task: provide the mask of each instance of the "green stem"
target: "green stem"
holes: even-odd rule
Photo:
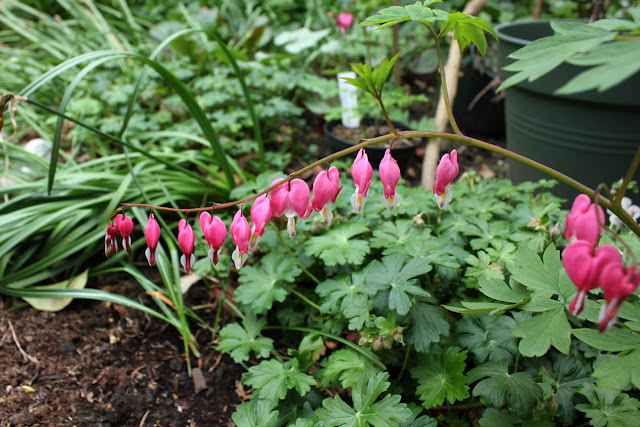
[[[354,343],[336,335],[320,330],[304,327],[272,326],[268,326],[263,329],[266,330],[286,330],[303,332],[321,335],[342,343],[359,353],[371,361],[375,365],[382,370],[386,370],[386,366],[373,354],[363,349]]]
[[[397,138],[401,138],[391,121],[384,105],[380,93],[380,95],[376,97],[380,106],[384,117],[391,131]]]
[[[320,307],[312,301],[302,294],[296,290],[284,284],[277,284],[278,286],[287,291],[295,295],[299,298],[317,311],[319,312],[320,311]]]
[[[296,260],[298,265],[307,276],[317,284],[322,282],[305,267],[301,263],[296,256],[292,251],[284,238],[280,229],[273,222],[269,222],[276,231],[279,241],[281,242],[285,249],[292,258]]]
[[[448,90],[446,78],[445,67],[440,40],[440,39],[433,29],[427,25],[427,27],[431,33],[434,38],[436,50],[438,58],[439,66],[439,72],[441,79],[441,89],[443,97],[443,100],[449,121],[455,134],[462,135],[462,133],[459,128],[453,114],[450,100]]]
[[[405,355],[402,366],[397,378],[397,381],[400,381],[406,369],[408,362],[411,348],[411,344],[408,344],[406,348]]]

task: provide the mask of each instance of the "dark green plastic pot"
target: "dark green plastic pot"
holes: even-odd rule
[[[590,91],[567,96],[553,94],[556,90],[585,68],[563,64],[548,74],[531,83],[525,81],[506,90],[505,111],[507,148],[551,167],[593,188],[602,183],[609,185],[621,178],[626,172],[640,142],[640,72],[605,92]],[[504,80],[512,74],[501,69],[512,62],[508,55],[532,41],[553,34],[549,21],[522,21],[498,25],[496,29],[500,42],[499,53],[500,76]],[[517,162],[510,162],[510,176],[516,183],[549,177]],[[570,200],[576,196],[578,191],[561,182],[552,192]],[[635,179],[640,181],[640,172],[636,171]]]

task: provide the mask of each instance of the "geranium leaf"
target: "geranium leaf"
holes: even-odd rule
[[[465,362],[467,351],[460,351],[460,349],[455,347],[448,347],[443,353],[429,356],[421,363],[411,370],[411,376],[418,380],[418,386],[416,391],[425,409],[444,404],[445,399],[451,404],[459,400],[463,400],[469,396],[469,388],[466,384],[466,379],[463,373],[466,366]]]
[[[540,387],[527,372],[521,372],[509,373],[507,360],[500,361],[490,361],[469,371],[468,378],[469,383],[482,379],[473,389],[473,396],[480,396],[482,402],[493,407],[501,408],[506,398],[507,407],[523,418],[527,418],[533,408],[542,397],[542,391]]]
[[[273,340],[270,338],[262,337],[260,333],[266,324],[266,320],[263,318],[257,319],[251,316],[245,316],[243,323],[244,328],[236,323],[228,324],[220,330],[220,344],[215,348],[219,351],[229,353],[233,360],[237,363],[248,360],[250,352],[254,351],[257,357],[264,358],[269,357],[270,353],[273,349]]]
[[[344,388],[352,387],[361,382],[373,374],[378,373],[378,369],[374,367],[370,360],[360,353],[348,348],[344,348],[334,352],[323,362],[324,370],[321,380],[328,386],[336,377]]]
[[[305,254],[311,256],[318,256],[328,266],[348,264],[359,265],[364,261],[364,257],[368,254],[370,249],[368,241],[354,238],[352,237],[369,231],[369,227],[365,224],[358,222],[350,222],[336,228],[322,235],[312,237],[306,244]]]
[[[259,364],[250,368],[242,377],[243,383],[254,388],[257,392],[258,397],[264,399],[274,401],[282,399],[286,396],[287,390],[295,388],[302,395],[306,394],[316,383],[315,379],[309,375],[302,372],[298,369],[298,360],[294,358],[288,361],[283,362],[273,359],[263,361]]]
[[[239,426],[252,427],[259,427],[270,426],[274,424],[278,417],[279,412],[276,410],[272,410],[274,403],[266,399],[258,399],[242,403],[236,409],[236,410],[231,417],[234,423]]]
[[[240,270],[240,276],[239,280],[241,284],[234,292],[234,299],[239,302],[247,306],[253,314],[257,314],[271,308],[274,301],[282,302],[286,297],[287,291],[277,285],[280,283],[292,283],[295,279],[302,271],[297,265],[297,260],[291,257],[275,252],[271,252],[263,257],[259,266],[246,266]]]
[[[409,295],[428,297],[429,293],[417,285],[417,280],[412,278],[425,274],[432,269],[432,266],[419,259],[412,259],[406,262],[408,257],[402,254],[393,254],[382,258],[382,262],[375,260],[368,265],[365,272],[368,283],[384,290],[389,290],[389,308],[396,311],[399,315],[407,315],[411,306],[411,302]]]
[[[400,396],[388,394],[378,401],[378,399],[389,387],[388,376],[386,372],[368,376],[353,386],[351,394],[353,403],[353,407],[344,402],[339,395],[325,399],[322,403],[323,408],[318,409],[316,413],[320,420],[327,426],[365,426],[372,425],[378,427],[391,427],[399,425],[410,417],[411,413],[406,404],[400,402]]]
[[[458,343],[473,353],[475,361],[479,363],[483,363],[487,360],[506,360],[511,361],[517,353],[517,343],[511,332],[516,326],[516,322],[509,316],[491,316],[487,314],[482,314],[475,316],[466,316],[456,323],[456,330],[458,334]]]
[[[431,342],[439,342],[441,336],[449,336],[449,323],[445,320],[443,311],[440,307],[424,302],[418,302],[413,304],[409,314],[410,316],[410,326],[406,334],[407,343],[414,345],[416,351],[423,352],[429,351]]]
[[[522,355],[529,357],[542,356],[548,351],[551,344],[562,353],[568,354],[571,342],[571,326],[568,322],[565,309],[564,304],[557,302],[556,308],[549,311],[526,320],[518,325],[512,332],[516,337],[523,337],[519,345],[519,349]]]
[[[640,408],[640,403],[637,399],[629,397],[626,393],[620,393],[618,390],[597,388],[594,384],[589,383],[585,385],[580,393],[588,399],[589,403],[583,403],[576,405],[576,409],[584,413],[587,418],[591,419],[590,424],[597,427],[605,426],[616,427],[621,427],[637,425],[639,420],[638,412]]]
[[[593,374],[598,380],[598,384],[604,387],[616,389],[626,389],[631,383],[635,388],[640,388],[640,350],[635,350],[630,353],[618,358],[602,361],[594,370]]]

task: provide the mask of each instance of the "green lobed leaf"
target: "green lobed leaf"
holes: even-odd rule
[[[353,387],[357,384],[362,382],[368,377],[379,372],[373,365],[370,360],[361,354],[349,348],[344,348],[332,353],[322,364],[324,368],[323,375],[320,377],[322,382],[327,386],[332,383],[334,378],[338,379],[343,388]]]
[[[353,407],[344,402],[339,395],[323,400],[322,407],[315,412],[319,418],[326,426],[360,426],[393,427],[403,422],[411,416],[411,412],[406,404],[400,402],[400,396],[388,394],[378,401],[381,395],[389,388],[390,384],[387,380],[389,376],[385,371],[362,379],[359,383],[353,386],[351,394]]]
[[[494,408],[487,408],[483,413],[482,418],[477,422],[483,427],[512,427],[514,422],[512,418],[507,411],[500,411]]]
[[[243,327],[236,323],[228,324],[220,330],[220,343],[215,349],[230,354],[234,362],[238,363],[249,360],[249,353],[253,350],[258,358],[268,358],[273,348],[273,339],[261,336],[261,331],[266,325],[266,319],[262,318],[258,319],[252,316],[246,316],[243,320]]]
[[[565,354],[569,353],[571,341],[571,326],[568,321],[563,303],[558,303],[556,308],[526,320],[521,323],[512,331],[513,335],[522,338],[519,344],[519,349],[522,354],[527,357],[543,356],[548,351],[550,346],[552,345],[561,352]]]
[[[416,391],[425,409],[444,404],[445,399],[451,404],[457,401],[466,399],[469,395],[469,388],[466,384],[466,378],[463,373],[466,366],[465,360],[467,355],[467,351],[462,351],[456,347],[449,347],[442,353],[428,356],[423,363],[421,363],[411,370],[411,375],[419,382]]]
[[[454,29],[454,38],[458,41],[461,52],[472,43],[477,47],[482,56],[485,56],[487,48],[487,43],[485,35],[485,31],[491,34],[497,39],[497,35],[495,31],[487,22],[480,18],[459,12],[448,14],[447,22],[443,23],[443,27],[440,34],[443,35]]]
[[[305,250],[305,254],[311,256],[318,256],[328,266],[348,264],[359,265],[364,261],[364,258],[370,251],[368,240],[356,239],[352,237],[369,231],[369,227],[365,224],[360,222],[350,222],[333,229],[322,235],[315,236],[307,241]]]
[[[468,382],[471,383],[481,379],[473,389],[473,396],[480,396],[482,402],[486,405],[490,405],[496,408],[501,408],[505,399],[509,410],[516,413],[522,418],[526,418],[530,415],[531,411],[542,397],[542,391],[540,387],[527,372],[521,372],[509,373],[506,359],[501,361],[491,361],[472,369],[468,374]]]
[[[273,403],[267,399],[258,399],[245,402],[238,406],[231,417],[233,421],[237,426],[250,427],[269,427],[275,424],[279,413],[277,410],[272,410]]]
[[[280,400],[285,397],[289,389],[296,389],[302,395],[306,394],[316,383],[315,379],[306,373],[300,372],[298,360],[296,358],[283,362],[273,359],[266,360],[255,366],[251,367],[248,371],[243,374],[242,379],[243,383],[254,388],[259,398],[266,399],[272,401]]]
[[[585,413],[585,416],[590,419],[590,424],[595,427],[601,427],[605,426],[614,427],[624,427],[637,425],[640,421],[640,403],[637,399],[629,397],[626,393],[621,393],[617,390],[596,387],[594,384],[587,383],[580,392],[589,402],[576,405],[576,409]]]
[[[441,336],[449,336],[449,324],[445,319],[442,309],[437,306],[421,301],[413,304],[409,313],[410,319],[410,325],[406,335],[407,343],[414,345],[416,351],[423,352],[428,352],[430,348],[430,344],[434,342],[439,342]]]
[[[616,351],[635,350],[640,349],[640,335],[634,333],[626,329],[618,328],[613,328],[605,333],[601,333],[594,329],[585,328],[573,329],[573,335],[580,340],[593,347],[599,350],[618,352]]]
[[[512,361],[517,353],[517,343],[511,332],[516,326],[516,322],[509,316],[491,316],[487,314],[482,314],[475,316],[466,316],[456,323],[457,341],[462,347],[468,349],[474,356],[474,360],[478,363],[482,363],[488,360],[503,360]]]
[[[615,389],[626,389],[631,383],[635,388],[640,388],[640,350],[635,350],[627,354],[617,358],[601,362],[595,369],[592,375],[598,379],[598,384],[604,387]]]
[[[239,282],[242,284],[234,291],[234,299],[239,302],[247,306],[254,315],[262,312],[271,308],[274,301],[282,302],[286,297],[287,291],[277,285],[280,283],[293,283],[295,279],[302,271],[297,265],[297,260],[286,255],[275,252],[271,252],[262,258],[260,266],[246,266],[240,270],[240,275]]]
[[[406,6],[393,6],[383,9],[377,14],[371,16],[365,19],[358,27],[373,25],[380,25],[379,29],[385,28],[399,23],[411,20],[426,24],[439,20],[443,20],[447,18],[448,13],[442,10],[429,8],[428,6],[442,0],[428,0],[421,4],[418,0],[415,4]]]
[[[594,25],[575,22],[553,22],[552,26],[556,34],[533,41],[509,56],[517,60],[503,69],[517,73],[504,81],[498,90],[502,90],[515,85],[525,80],[533,81],[546,74],[564,62],[570,60],[579,54],[593,50],[603,43],[613,39],[617,33]]]
[[[365,271],[366,278],[368,283],[382,290],[389,289],[389,308],[396,311],[399,315],[407,315],[411,306],[411,301],[408,295],[427,297],[431,295],[419,286],[414,278],[425,274],[431,270],[432,266],[425,262],[417,258],[411,259],[407,262],[408,257],[402,254],[397,253],[392,255],[384,256],[381,261],[373,260],[367,267]]]

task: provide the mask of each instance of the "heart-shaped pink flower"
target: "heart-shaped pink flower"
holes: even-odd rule
[[[618,249],[610,245],[604,245],[599,247],[594,251],[593,247],[589,241],[577,240],[568,245],[563,252],[562,262],[568,275],[572,281],[578,288],[578,293],[572,302],[570,303],[569,310],[571,314],[578,315],[582,311],[584,304],[584,298],[589,291],[600,286],[600,280],[603,269],[610,264],[621,264],[622,258]]]
[[[443,209],[452,199],[452,193],[450,189],[452,183],[454,179],[459,173],[459,169],[457,157],[457,152],[454,148],[451,153],[447,153],[443,155],[436,169],[436,175],[433,187],[433,191],[440,209]]]
[[[387,149],[383,158],[379,166],[380,179],[384,187],[384,202],[390,212],[397,206],[398,201],[398,197],[396,193],[396,187],[399,181],[401,173],[396,160],[391,156],[390,149]]]
[[[624,300],[634,292],[640,282],[640,267],[635,265],[625,268],[621,263],[612,263],[605,266],[601,273],[600,284],[603,290],[605,301],[600,313],[599,326],[599,331],[603,332],[609,329],[615,322],[619,308]]]
[[[225,241],[227,233],[227,228],[223,221],[218,216],[213,216],[207,211],[201,213],[199,220],[204,236],[210,248],[208,254],[210,260],[215,266],[218,262],[218,251]]]
[[[354,181],[355,191],[351,198],[351,203],[354,209],[355,213],[359,213],[361,209],[365,206],[367,199],[367,193],[370,186],[373,173],[373,169],[368,159],[368,157],[363,147],[359,151],[351,167],[351,171]]]
[[[295,237],[295,215],[305,219],[305,214],[309,203],[310,191],[308,186],[302,179],[294,179],[277,187],[270,192],[270,197],[273,214],[278,217],[284,215],[288,218],[287,231],[290,237]],[[272,182],[271,186],[283,181],[283,179],[277,179]]]
[[[179,224],[178,242],[183,254],[180,258],[181,264],[186,272],[188,273],[195,260],[195,256],[193,254],[195,239],[195,234],[191,226],[187,223],[185,219],[180,219]]]
[[[328,226],[331,222],[333,215],[329,206],[330,203],[335,203],[337,196],[343,187],[339,185],[339,174],[338,170],[334,165],[328,169],[330,170],[320,172],[316,177],[313,184],[313,194],[307,215],[308,216],[312,211],[321,212],[324,223]]]
[[[590,242],[593,248],[597,245],[601,232],[601,228],[598,224],[604,224],[605,216],[603,209],[599,206],[595,205],[588,196],[584,194],[580,194],[574,201],[571,211],[567,214],[566,221],[565,238],[569,239],[574,237],[578,240],[584,240]]]

